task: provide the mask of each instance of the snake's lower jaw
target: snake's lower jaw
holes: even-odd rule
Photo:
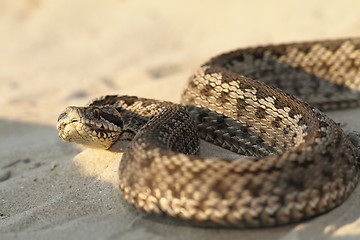
[[[73,142],[84,146],[89,148],[102,149],[107,149],[111,147],[116,140],[117,140],[118,136],[115,135],[111,137],[108,137],[104,138],[98,135],[98,133],[94,134],[89,130],[78,124],[64,124],[66,125],[62,125],[58,126],[59,133],[59,137],[63,140],[69,142]]]
[[[61,139],[68,142],[73,142],[81,144],[82,140],[81,136],[74,126],[72,126],[69,124],[58,124],[57,128],[59,132],[59,134],[58,134]]]
[[[67,136],[63,135],[63,134],[60,130],[58,135],[60,139],[61,137],[62,140],[71,142],[71,139],[66,137]]]

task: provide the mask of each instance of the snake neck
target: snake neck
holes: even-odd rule
[[[136,149],[138,145],[150,144],[146,149],[166,149],[171,151],[194,155],[198,155],[199,143],[199,139],[196,130],[195,122],[190,116],[187,110],[183,106],[169,102],[143,98],[139,98],[134,96],[128,96],[108,95],[90,102],[89,106],[98,106],[111,105],[118,111],[122,118],[123,122],[123,127],[119,137],[118,141],[131,141],[130,149]]]
[[[113,107],[118,111],[122,118],[123,122],[123,127],[118,140],[131,141],[144,125],[155,116],[159,114],[162,110],[161,105],[162,103],[153,100],[151,101],[147,99],[124,95],[125,96],[112,95],[108,95],[93,100],[93,101],[88,104],[89,107],[96,106],[100,106],[109,105]]]

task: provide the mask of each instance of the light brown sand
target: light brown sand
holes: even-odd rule
[[[76,0],[72,1],[52,0],[0,0],[0,194],[0,239],[261,239],[360,239],[360,191],[359,187],[343,205],[327,214],[301,224],[269,229],[245,230],[203,229],[145,215],[135,211],[124,202],[116,189],[119,155],[97,150],[83,150],[77,146],[62,142],[57,136],[55,125],[58,114],[68,105],[80,105],[97,96],[118,93],[178,101],[187,78],[195,68],[210,57],[227,50],[251,45],[352,36],[360,36],[360,1],[315,1],[311,0],[299,1],[276,0],[272,1],[204,1],[164,1]],[[337,121],[344,123],[346,129],[360,130],[360,108],[328,113]],[[204,151],[210,151],[213,147],[207,147]]]

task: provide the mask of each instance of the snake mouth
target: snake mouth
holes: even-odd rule
[[[121,128],[114,125],[115,124],[110,123],[96,122],[91,122],[91,121],[88,123],[80,123],[83,124],[83,127],[88,128],[89,132],[91,132],[91,135],[95,137],[102,138],[112,137],[117,135],[121,132]],[[75,124],[79,124],[79,122],[75,122]]]

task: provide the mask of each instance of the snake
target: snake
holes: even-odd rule
[[[69,106],[59,116],[57,124],[60,138],[92,148],[113,149],[119,141],[127,144],[122,155],[119,168],[119,190],[124,199],[135,207],[148,213],[178,219],[195,225],[220,227],[255,228],[279,226],[307,220],[334,209],[346,200],[355,188],[359,177],[359,157],[354,146],[340,126],[322,111],[360,106],[360,38],[349,38],[268,45],[243,48],[218,55],[199,67],[190,77],[189,82],[182,95],[180,104],[164,101],[125,95],[109,95],[96,98],[84,107]],[[199,155],[200,139],[239,154],[238,158],[230,159]]]

